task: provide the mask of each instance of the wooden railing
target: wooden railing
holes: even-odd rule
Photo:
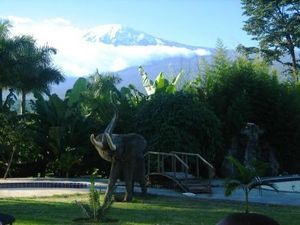
[[[180,156],[180,158],[184,161],[186,165],[190,165],[190,160],[188,159],[193,158],[196,162],[196,167],[195,165],[196,172],[195,176],[198,177],[200,177],[200,160],[203,164],[204,163],[208,170],[208,176],[209,180],[213,178],[215,175],[215,168],[206,160],[199,154],[195,153],[177,152],[173,151],[175,152],[170,152],[176,155]]]
[[[187,178],[189,170],[189,166],[177,155],[173,153],[158,152],[154,152],[150,151],[146,153],[145,154],[146,168],[146,172],[148,175],[152,173],[163,173],[161,174],[168,172],[173,173],[174,178],[178,172],[180,172],[184,173],[185,178]],[[167,168],[167,166],[170,166],[170,164],[167,164],[165,160],[167,160],[165,159],[171,160],[171,168]],[[179,167],[180,169],[177,168]]]

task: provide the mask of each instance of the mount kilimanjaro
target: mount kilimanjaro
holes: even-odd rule
[[[182,68],[185,73],[183,80],[188,80],[192,79],[197,75],[199,60],[201,57],[210,58],[215,49],[210,48],[200,47],[183,44],[171,41],[165,40],[137,30],[117,24],[111,24],[107,25],[102,25],[86,30],[82,31],[82,40],[91,46],[98,48],[104,49],[108,52],[107,57],[119,59],[116,63],[116,68],[122,68],[117,70],[105,71],[102,70],[101,61],[95,66],[95,70],[89,72],[92,73],[98,68],[100,72],[113,72],[119,75],[122,80],[120,86],[127,86],[128,84],[132,84],[140,90],[143,90],[140,76],[138,72],[138,67],[143,66],[152,80],[160,72],[164,72],[171,77],[179,73]],[[71,88],[77,78],[68,75],[65,82],[57,86],[58,85],[53,86],[52,91],[57,93],[61,96],[63,96],[66,90]]]

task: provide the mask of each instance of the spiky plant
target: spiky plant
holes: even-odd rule
[[[95,184],[95,179],[97,172],[96,170],[92,175],[90,180],[89,197],[89,202],[90,203],[86,204],[76,201],[75,202],[80,208],[84,216],[92,221],[97,222],[97,221],[102,222],[108,220],[107,215],[108,210],[110,209],[113,203],[114,202],[110,199],[109,199],[101,204],[100,197],[100,192],[96,189]]]
[[[272,188],[277,191],[276,186],[272,183],[271,183],[261,180],[259,176],[263,175],[264,172],[266,168],[266,164],[261,162],[257,162],[257,161],[253,163],[252,167],[247,167],[240,163],[238,160],[231,156],[230,156],[226,158],[237,168],[238,174],[235,178],[230,180],[226,181],[225,186],[225,194],[226,196],[230,196],[234,190],[235,191],[238,187],[240,187],[244,190],[245,196],[245,212],[249,214],[249,193],[253,188],[258,187],[262,185],[268,186]]]

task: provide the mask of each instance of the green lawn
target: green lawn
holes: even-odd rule
[[[153,196],[143,199],[138,197],[134,199],[133,203],[123,203],[115,202],[109,214],[109,218],[119,219],[119,221],[114,223],[105,223],[108,225],[116,224],[133,225],[214,225],[223,217],[229,213],[238,212],[243,209],[243,205],[238,203],[215,201],[193,200],[185,198],[178,199],[174,198],[160,197]],[[87,195],[74,195],[70,196],[59,196],[39,198],[27,198],[5,199],[0,199],[0,212],[14,215],[17,219],[15,225],[48,225],[53,224],[57,225],[80,224],[72,221],[73,219],[82,217],[80,210],[74,203],[74,200],[87,201]],[[275,206],[265,205],[250,205],[250,211],[267,215],[275,219],[282,225],[299,225],[300,217],[300,207]]]

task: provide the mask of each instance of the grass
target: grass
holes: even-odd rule
[[[144,198],[136,197],[132,203],[128,203],[114,202],[108,217],[120,220],[114,223],[104,223],[108,225],[193,225],[214,225],[227,214],[235,212],[240,212],[245,208],[243,203],[215,201],[194,200],[186,198],[177,198],[152,196]],[[16,221],[13,225],[48,225],[52,224],[59,225],[75,225],[83,223],[74,222],[73,219],[82,217],[80,210],[73,202],[76,200],[87,201],[87,194],[83,195],[59,196],[36,198],[20,198],[0,199],[0,212],[10,214],[16,216]],[[296,207],[250,204],[250,211],[260,213],[271,217],[278,221],[281,225],[299,225],[300,217],[300,207]]]

